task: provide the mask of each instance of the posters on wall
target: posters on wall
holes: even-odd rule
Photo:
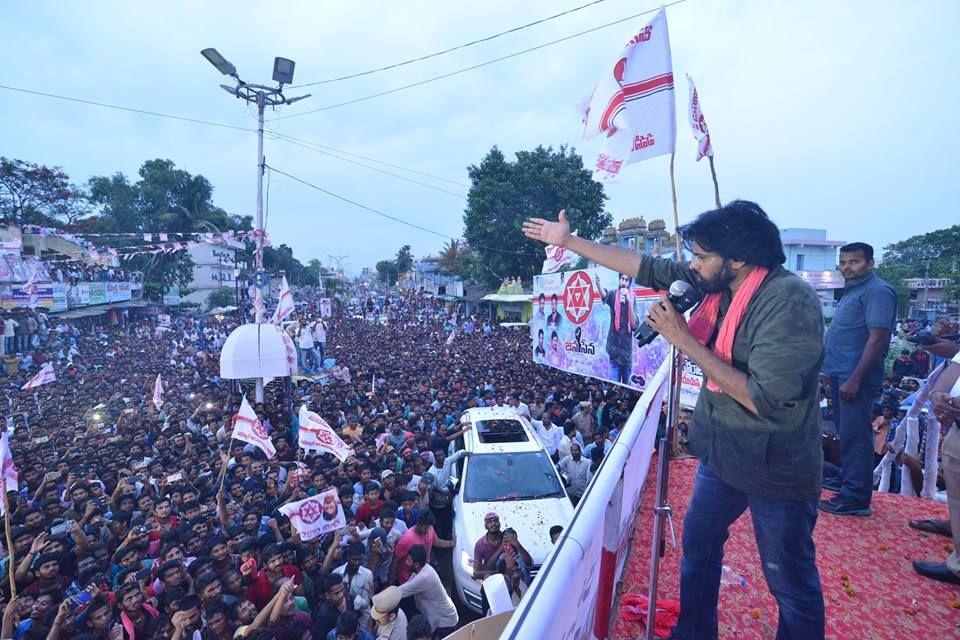
[[[50,310],[55,312],[66,311],[69,307],[67,293],[67,284],[60,282],[54,282],[52,285],[52,303]]]
[[[92,282],[87,284],[89,295],[88,297],[90,305],[105,304],[108,302],[106,286],[106,283],[100,282]]]

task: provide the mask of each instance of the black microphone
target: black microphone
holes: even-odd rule
[[[675,310],[682,314],[696,305],[702,298],[701,292],[686,281],[678,280],[671,284],[668,294],[668,299]],[[654,328],[642,322],[640,327],[634,332],[634,336],[637,340],[640,347],[646,346],[654,340],[659,334]]]

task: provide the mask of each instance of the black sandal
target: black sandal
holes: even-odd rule
[[[952,537],[952,530],[949,521],[929,519],[923,519],[921,520],[912,520],[908,522],[909,527],[922,532],[931,533],[948,537]]]

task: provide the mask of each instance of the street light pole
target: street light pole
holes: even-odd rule
[[[201,51],[202,55],[223,74],[233,77],[236,81],[236,86],[220,85],[224,90],[237,98],[256,105],[258,113],[257,203],[256,207],[255,254],[255,270],[261,271],[263,266],[264,227],[263,212],[263,180],[265,169],[265,159],[263,151],[264,121],[264,114],[266,106],[276,107],[290,104],[311,96],[309,95],[288,98],[283,95],[283,85],[292,83],[295,64],[292,60],[278,57],[274,59],[273,80],[278,83],[277,87],[246,83],[239,77],[236,67],[228,61],[213,48],[208,48]],[[262,324],[265,310],[261,286],[255,286],[255,324]],[[264,381],[262,377],[256,379],[256,402],[263,402]]]

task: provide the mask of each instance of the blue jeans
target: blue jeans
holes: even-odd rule
[[[823,597],[812,536],[818,513],[818,501],[769,500],[742,493],[727,484],[701,463],[698,469],[694,492],[683,523],[680,600],[681,608],[679,619],[673,630],[673,638],[688,640],[716,639],[718,635],[717,608],[724,553],[723,548],[729,534],[728,528],[749,507],[767,585],[777,601],[779,609],[777,640],[819,640],[824,638],[825,617]]]
[[[841,466],[839,473],[842,484],[840,497],[857,505],[865,507],[870,505],[873,489],[873,471],[875,466],[874,451],[874,435],[872,430],[873,400],[878,390],[876,386],[862,385],[853,403],[847,403],[840,398],[839,388],[845,381],[831,376],[830,384],[840,449]]]
[[[612,381],[628,385],[630,384],[630,377],[632,369],[632,365],[628,364],[621,364],[610,360],[609,364],[610,368],[610,378]]]

